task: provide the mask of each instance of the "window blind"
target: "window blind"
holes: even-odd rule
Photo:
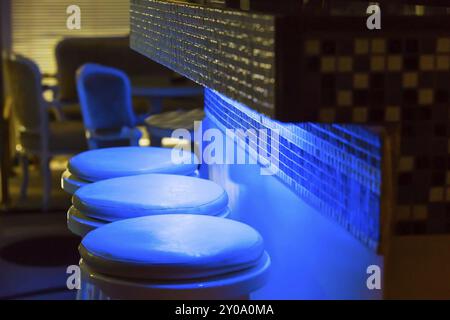
[[[56,44],[64,37],[85,36],[120,36],[129,34],[129,0],[15,0],[11,0],[12,19],[11,23],[12,37],[12,49],[16,52],[34,60],[44,73],[56,73],[56,66],[54,52]],[[66,27],[67,20],[70,15],[66,13],[67,7],[74,4],[79,6],[81,10],[81,30],[71,30]]]

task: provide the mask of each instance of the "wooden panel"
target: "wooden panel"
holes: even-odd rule
[[[443,235],[439,236],[405,236],[392,238],[389,253],[385,261],[385,298],[392,299],[450,299],[450,252],[449,248],[450,240],[450,235]]]

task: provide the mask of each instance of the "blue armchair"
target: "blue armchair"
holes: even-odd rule
[[[137,146],[142,133],[137,129],[138,120],[133,111],[131,97],[131,84],[126,74],[118,69],[103,66],[96,64],[86,64],[79,69],[77,76],[77,87],[83,119],[90,149],[128,145]]]

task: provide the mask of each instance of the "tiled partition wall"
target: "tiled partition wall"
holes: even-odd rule
[[[356,125],[335,125],[306,123],[298,124],[280,123],[261,114],[210,89],[205,89],[205,107],[207,116],[223,129],[235,129],[252,130],[266,129],[269,137],[267,144],[272,146],[268,149],[265,143],[259,147],[265,148],[269,155],[275,151],[270,139],[274,136],[270,131],[278,130],[280,134],[279,141],[279,169],[277,173],[278,178],[305,201],[318,210],[336,221],[369,247],[376,248],[380,238],[380,219],[381,147],[380,137],[369,129]],[[246,147],[256,152],[257,146],[247,142]]]
[[[391,163],[393,179],[389,186],[389,194],[383,194],[391,202],[388,216],[392,217],[383,228],[396,235],[417,235],[450,234],[450,15],[445,8],[435,9],[433,14],[420,16],[406,14],[396,9],[394,15],[383,10],[383,29],[369,32],[361,22],[367,20],[362,17],[338,16],[304,11],[275,14],[197,6],[189,4],[162,0],[131,0],[131,47],[141,53],[204,85],[246,105],[254,110],[285,122],[308,123],[300,125],[285,125],[285,133],[306,131],[315,136],[313,129],[327,136],[331,132],[342,139],[336,146],[343,154],[354,156],[350,148],[368,149],[354,144],[356,127],[363,133],[370,125],[388,129],[394,128],[398,135]],[[289,185],[300,186],[314,195],[309,201],[320,206],[361,238],[371,238],[361,230],[374,227],[367,219],[354,220],[359,211],[355,209],[369,183],[362,183],[359,195],[324,193],[335,186],[322,184],[317,192],[316,183],[326,181],[331,176],[288,161],[284,167],[282,179]],[[298,184],[287,178],[292,171],[311,176]],[[339,182],[353,179],[352,175],[339,175],[342,167],[329,168]],[[218,120],[227,122],[230,113],[223,114],[219,108],[214,108]],[[373,211],[361,210],[362,217],[372,217]],[[318,147],[315,157],[320,158],[326,149]],[[313,154],[302,146],[296,154]],[[366,176],[367,172],[362,168],[351,174]],[[366,242],[377,243],[379,235]],[[267,119],[256,113],[255,118]],[[321,3],[341,2],[323,0]],[[334,208],[334,203],[343,204]],[[329,159],[341,159],[335,156]]]
[[[318,122],[336,122],[368,124],[396,127],[399,133],[399,144],[393,164],[395,172],[396,206],[393,213],[396,234],[405,235],[450,234],[450,43],[449,28],[443,26],[439,33],[408,34],[405,29],[405,36],[400,36],[369,38],[364,37],[354,38],[328,39],[321,34],[318,38],[310,34],[305,42],[304,77],[308,79],[304,90],[308,92],[309,105],[314,106]]]
[[[199,6],[178,2],[151,0],[132,0],[131,5],[131,47],[164,65],[190,78],[200,84],[224,92],[228,96],[245,103],[253,108],[270,114],[273,110],[275,74],[274,67],[274,17],[270,15],[250,14],[244,12]]]

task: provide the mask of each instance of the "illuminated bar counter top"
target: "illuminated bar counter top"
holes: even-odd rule
[[[131,48],[204,86],[207,121],[219,129],[268,130],[268,145],[245,143],[250,150],[259,151],[262,147],[269,157],[274,150],[269,146],[275,131],[280,132],[277,180],[311,207],[347,231],[363,245],[384,268],[384,282],[383,297],[415,297],[416,293],[408,290],[408,281],[419,273],[424,280],[416,286],[432,294],[450,296],[447,283],[438,281],[450,267],[450,252],[437,250],[450,244],[450,13],[443,0],[378,1],[382,10],[381,30],[369,30],[366,26],[368,1],[282,1],[250,0],[204,1],[200,4],[183,1],[131,0]],[[211,179],[219,180],[217,172]],[[284,214],[281,206],[278,215]]]

